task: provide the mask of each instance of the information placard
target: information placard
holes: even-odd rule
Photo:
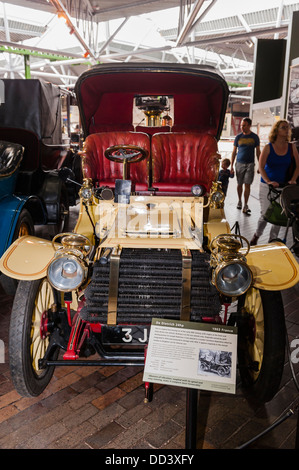
[[[191,322],[152,318],[151,328],[143,379],[146,382],[158,383],[226,393],[235,393],[236,385],[237,339],[237,328],[224,325]]]

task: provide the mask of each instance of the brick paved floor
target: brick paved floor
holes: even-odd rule
[[[185,449],[186,401],[186,390],[176,387],[155,385],[154,399],[149,403],[144,403],[144,389],[142,381],[142,370],[138,367],[57,367],[52,380],[45,392],[37,398],[23,398],[15,391],[11,381],[7,359],[8,333],[10,312],[13,299],[0,290],[0,337],[5,345],[5,362],[0,365],[0,449]],[[197,449],[235,449],[262,431],[297,404],[298,392],[293,381],[287,356],[280,392],[266,406],[256,406],[247,400],[237,377],[237,390],[235,395],[200,391],[198,405],[198,426]],[[251,217],[247,217],[235,208],[236,202],[235,181],[231,180],[226,203],[228,219],[231,226],[238,220],[242,234],[250,239],[254,232],[259,210],[258,200],[256,196],[257,181],[255,181],[250,199]],[[295,449],[297,414],[296,410],[293,415],[250,447],[257,449]],[[299,336],[298,301],[299,288],[295,287],[283,292],[287,327],[290,341]],[[295,374],[299,377],[299,365],[294,364]],[[266,241],[267,235],[266,231],[261,242]]]

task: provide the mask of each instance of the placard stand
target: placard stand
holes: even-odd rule
[[[194,389],[186,388],[186,420],[185,443],[185,449],[196,449],[197,441],[197,412],[198,394],[198,390]]]
[[[143,377],[144,383],[159,383],[173,386],[186,387],[186,424],[185,449],[196,449],[197,441],[197,424],[198,390],[204,390],[231,393],[235,393],[236,382],[237,336],[237,328],[233,326],[156,318],[152,318],[151,328]]]

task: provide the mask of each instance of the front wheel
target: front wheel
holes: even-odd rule
[[[241,379],[243,384],[257,401],[264,403],[270,401],[279,389],[284,366],[285,350],[285,330],[284,309],[282,299],[280,292],[259,290],[255,288],[251,288],[240,299],[238,303],[238,317],[237,321],[238,331],[238,362]]]
[[[33,281],[20,281],[16,293],[11,314],[9,337],[9,357],[11,376],[16,389],[19,394],[23,396],[35,397],[41,394],[51,380],[54,371],[54,367],[39,368],[39,359],[43,358],[49,343],[49,337],[45,332],[45,326],[47,322],[49,310],[56,304],[55,293],[53,289],[46,278]]]
[[[26,210],[28,209],[23,209],[20,214],[14,233],[13,237],[13,241],[25,235],[34,235],[34,225],[31,214]]]

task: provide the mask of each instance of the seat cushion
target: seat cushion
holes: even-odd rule
[[[191,188],[195,184],[203,184],[208,192],[212,183],[216,178],[218,171],[218,161],[215,155],[217,152],[217,142],[215,138],[209,134],[189,133],[161,133],[153,135],[151,145],[152,153],[153,175],[153,187],[166,191],[185,191]]]
[[[150,153],[150,143],[149,136],[140,132],[120,131],[118,132],[107,132],[91,134],[86,138],[84,148],[85,156],[83,162],[83,177],[92,179],[97,182],[102,186],[107,185],[113,188],[115,180],[123,178],[123,164],[114,162],[107,159],[104,155],[106,148],[117,145],[131,145],[138,146]],[[136,163],[128,164],[128,170],[130,178],[135,185],[135,190],[146,190],[149,184],[148,177],[148,158]]]
[[[24,149],[21,145],[5,141],[0,141],[0,176],[10,176],[18,168],[23,157]]]

